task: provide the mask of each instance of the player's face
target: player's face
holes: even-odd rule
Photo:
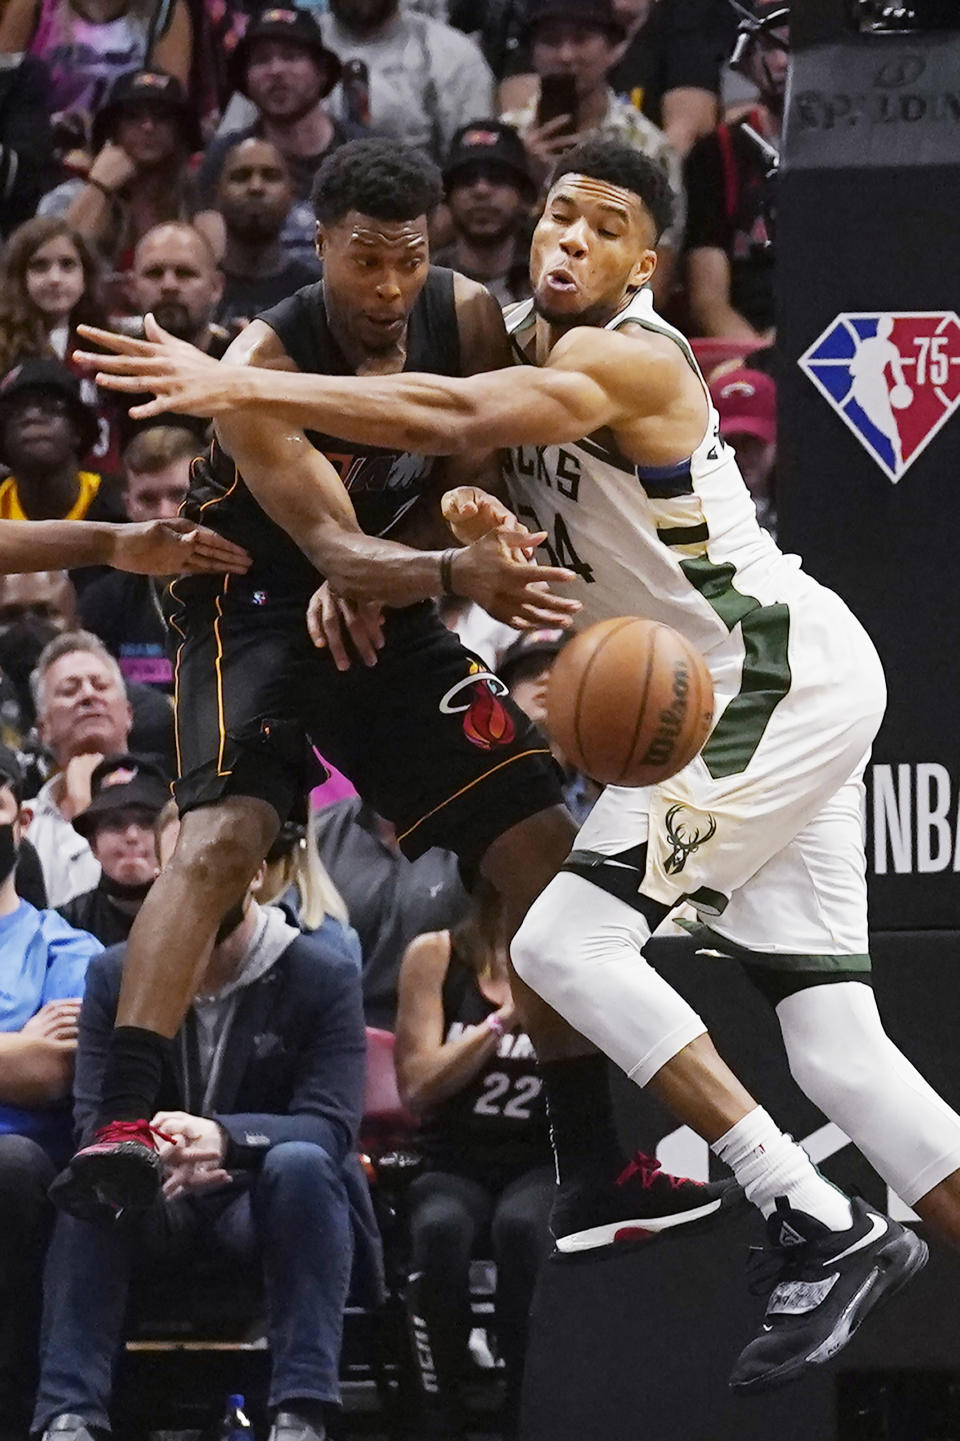
[[[351,210],[342,220],[330,226],[318,225],[318,250],[324,264],[324,290],[326,302],[337,330],[342,331],[352,347],[374,355],[394,350],[403,343],[408,317],[428,277],[429,249],[426,216],[404,221],[384,221]]]
[[[140,522],[175,518],[188,491],[190,462],[187,456],[172,462],[162,470],[143,473],[127,470],[124,498],[126,512],[131,521]]]
[[[49,324],[57,325],[67,319],[83,294],[85,282],[81,258],[75,246],[68,236],[55,236],[37,249],[27,263],[25,277],[26,291]]]
[[[656,267],[655,227],[640,198],[626,189],[589,177],[572,174],[560,177],[551,190],[532,240],[530,269],[535,308],[550,324],[562,326],[603,323],[622,305],[629,291],[645,284]]]

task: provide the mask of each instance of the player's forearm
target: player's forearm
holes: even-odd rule
[[[337,592],[356,601],[374,600],[391,607],[402,607],[443,594],[441,575],[441,551],[420,551],[400,543],[345,530],[332,524],[318,526],[296,539],[306,555]]]
[[[573,376],[531,368],[516,367],[463,378],[414,373],[380,377],[326,376],[255,369],[246,370],[236,402],[265,408],[272,416],[304,429],[323,430],[345,440],[433,455],[447,455],[512,446],[557,444],[578,439],[611,419],[600,391],[588,381],[578,386]]]
[[[47,521],[0,521],[0,572],[19,573],[52,570],[89,565],[111,564],[116,541],[116,528],[108,523],[51,520]]]

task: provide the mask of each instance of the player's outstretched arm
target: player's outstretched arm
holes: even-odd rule
[[[78,352],[78,359],[97,368],[97,381],[110,389],[131,392],[151,390],[158,399],[130,410],[138,418],[172,409],[202,416],[233,415],[250,407],[301,429],[322,429],[348,440],[443,455],[528,444],[545,445],[575,441],[597,429],[656,411],[665,396],[662,351],[652,351],[640,341],[598,328],[585,327],[567,332],[543,366],[517,366],[460,378],[413,372],[381,377],[325,376],[219,363],[166,334],[148,316],[146,341],[136,340],[82,327],[82,334],[116,353],[105,357]]]
[[[338,594],[354,602],[378,601],[389,606],[400,607],[453,590],[478,602],[493,615],[514,624],[566,624],[580,608],[576,601],[552,594],[546,587],[574,580],[573,572],[558,567],[540,567],[522,555],[522,548],[545,538],[503,527],[461,551],[418,551],[397,542],[366,535],[361,531],[348,493],[328,460],[310,445],[301,427],[254,407],[222,415],[216,424],[222,444],[237,464],[249,489],[269,516],[285,529]],[[290,363],[277,336],[267,325],[254,321],[232,345],[227,357],[254,373],[260,366]]]
[[[184,519],[118,525],[83,521],[0,521],[0,572],[9,574],[100,565],[142,574],[171,575],[186,572],[244,573],[251,562],[247,552],[211,531]]]

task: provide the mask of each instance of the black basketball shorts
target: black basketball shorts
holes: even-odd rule
[[[507,696],[505,686],[443,626],[432,602],[386,613],[385,644],[373,668],[355,658],[348,672],[338,672],[327,651],[314,648],[307,632],[303,599],[272,599],[246,577],[196,578],[174,581],[167,611],[174,651],[176,734],[179,778],[173,789],[182,813],[232,793],[264,798],[284,820],[300,796],[323,776],[315,757],[316,751],[350,778],[365,801],[394,824],[404,853],[412,859],[435,845],[456,852],[468,867],[477,863],[493,840],[519,821],[562,801],[559,773],[539,732]]]

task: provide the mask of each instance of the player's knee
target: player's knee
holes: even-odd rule
[[[231,898],[244,892],[264,854],[259,835],[255,830],[237,825],[233,817],[220,813],[216,807],[208,807],[196,812],[190,812],[185,819],[174,858],[175,864],[189,871],[192,882],[212,895],[223,894]]]
[[[535,991],[546,998],[555,992],[567,967],[571,964],[573,946],[569,942],[569,933],[561,924],[550,894],[553,887],[549,887],[530,909],[514,937],[510,947],[511,959],[518,976]]]

